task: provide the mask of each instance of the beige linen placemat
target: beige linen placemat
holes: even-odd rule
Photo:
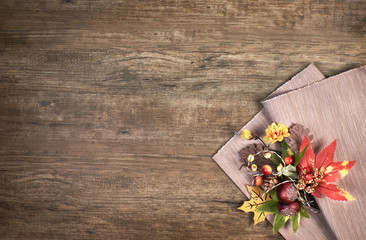
[[[256,134],[263,136],[267,127],[273,120],[267,117],[263,109],[251,120],[212,157],[217,163],[248,198],[249,194],[244,184],[251,184],[252,178],[247,172],[246,169],[239,170],[241,163],[239,162],[240,158],[238,152],[249,143],[241,138],[241,132],[244,128],[254,130]],[[280,229],[280,233],[287,239],[335,239],[335,236],[326,221],[322,214],[316,214],[309,212],[311,219],[302,218],[301,225],[295,235],[292,231],[291,226],[287,225]],[[305,69],[286,83],[264,100],[276,99],[276,97],[315,82],[316,82],[325,78],[318,69],[312,64]],[[273,222],[273,216],[270,215],[266,218]]]
[[[285,94],[263,101],[264,110],[266,115],[272,120],[289,125],[295,122],[302,124],[311,130],[314,137],[312,144],[316,155],[336,138],[337,140],[337,146],[335,154],[335,161],[352,160],[357,160],[355,165],[347,176],[339,180],[336,184],[350,193],[357,199],[355,201],[347,202],[338,202],[325,197],[316,200],[328,223],[338,239],[364,239],[366,236],[366,193],[365,189],[366,183],[366,152],[365,148],[366,132],[366,65],[324,80]],[[312,227],[306,231],[313,231]],[[305,226],[301,225],[301,229]]]

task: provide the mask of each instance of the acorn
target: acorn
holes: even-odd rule
[[[277,196],[280,202],[288,204],[296,200],[298,196],[298,192],[297,189],[292,182],[287,182],[283,184],[282,184],[276,188],[277,194]]]
[[[287,166],[288,165],[292,165],[294,162],[294,157],[292,156],[287,156],[284,160]]]
[[[279,202],[277,207],[278,207],[279,212],[284,215],[290,217],[295,215],[300,211],[301,207],[300,202],[296,200],[288,204]]]
[[[262,173],[265,175],[270,175],[272,172],[272,167],[269,165],[263,165],[261,169]]]

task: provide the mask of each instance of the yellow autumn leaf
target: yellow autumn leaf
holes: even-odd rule
[[[255,225],[260,222],[265,221],[265,217],[269,214],[271,214],[272,213],[264,212],[257,212],[256,210],[265,203],[271,200],[270,195],[266,193],[262,198],[262,195],[266,192],[263,190],[258,186],[254,186],[246,185],[248,189],[249,193],[251,193],[252,197],[249,201],[245,201],[242,206],[238,208],[238,209],[248,213],[249,212],[253,212],[254,214],[253,221],[254,219],[254,225]]]

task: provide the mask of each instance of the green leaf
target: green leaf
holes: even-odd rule
[[[297,214],[291,217],[292,227],[294,232],[296,232],[296,231],[298,228],[300,224],[300,213]]]
[[[261,206],[255,211],[260,212],[277,213],[279,211],[277,207],[277,206],[279,202],[278,200],[275,200],[271,199],[273,200],[269,201]]]
[[[295,156],[294,163],[293,165],[296,167],[299,163],[303,157],[308,147],[308,144],[300,153]]]
[[[304,206],[302,204],[301,207],[299,214],[300,212],[300,215],[306,218],[310,218]]]
[[[297,179],[298,178],[297,171],[295,167],[291,165],[287,165],[287,166],[283,168],[282,173],[284,175],[289,177],[293,179]]]
[[[281,158],[276,155],[277,154],[272,153],[271,155],[271,159],[276,166],[277,166],[282,163],[282,162]]]
[[[271,199],[279,201],[279,198],[278,200],[276,189],[274,189],[269,192]]]
[[[288,221],[289,217],[287,216],[282,215],[281,213],[277,213],[275,216],[273,227],[273,234],[274,234]]]
[[[293,156],[294,154],[293,152],[289,146],[285,141],[283,141],[281,142],[282,152],[282,158],[284,159],[288,156]]]

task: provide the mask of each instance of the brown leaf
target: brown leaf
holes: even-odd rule
[[[293,150],[299,151],[301,144],[306,135],[311,142],[313,138],[313,135],[310,134],[310,130],[302,125],[300,124],[295,123],[289,128],[290,136],[286,138],[285,139],[285,140],[290,146]]]
[[[240,157],[240,161],[242,162],[244,166],[248,166],[248,161],[247,159],[249,154],[255,155],[258,152],[265,150],[269,149],[268,148],[259,143],[253,143],[242,149],[239,153]],[[263,165],[270,164],[273,168],[274,166],[271,160],[264,158],[264,154],[262,153],[254,157],[256,158],[255,159],[253,163],[255,163],[258,167],[259,170]]]

